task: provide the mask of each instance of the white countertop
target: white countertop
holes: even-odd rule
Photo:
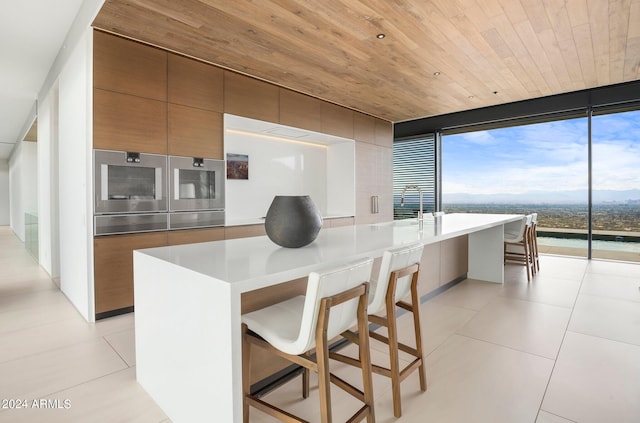
[[[283,281],[301,277],[320,267],[366,257],[379,257],[386,249],[403,244],[419,241],[427,245],[520,219],[521,215],[495,214],[448,214],[439,218],[425,217],[421,230],[416,220],[393,221],[378,224],[349,226],[323,229],[316,240],[305,247],[292,249],[280,247],[264,236],[138,250],[144,254],[207,276],[231,285],[233,290],[249,291]]]

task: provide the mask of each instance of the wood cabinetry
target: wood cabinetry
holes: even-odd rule
[[[165,102],[99,89],[94,89],[93,148],[100,149],[130,151],[163,154],[167,153],[167,111]]]
[[[194,243],[206,242],[224,240],[225,238],[225,227],[216,227],[214,228],[206,228],[168,231],[168,245],[178,245]]]
[[[169,53],[168,58],[168,102],[217,112],[223,112],[223,77],[224,71],[220,68],[175,54]]]
[[[221,113],[180,105],[168,103],[168,154],[172,155],[223,159],[223,118]]]
[[[285,89],[280,89],[280,123],[284,125],[305,129],[317,132],[321,132],[321,113],[322,101],[316,98],[305,95],[300,93]]]
[[[350,139],[354,139],[354,111],[341,106],[326,102],[321,102],[321,132]]]
[[[167,232],[162,232],[98,237],[94,238],[94,275],[95,309],[96,315],[107,312],[132,307],[134,303],[133,264],[133,250],[163,246],[167,245]]]
[[[275,123],[279,123],[279,87],[265,82],[228,71],[224,71],[224,112],[232,114]]]
[[[99,31],[94,31],[94,87],[116,92],[129,94],[141,97],[163,101],[167,100],[167,52],[162,50]]]
[[[392,165],[393,153],[392,149],[363,142],[356,142],[356,224],[367,224],[393,220],[393,192],[393,169]],[[379,213],[373,213],[371,204],[373,196],[377,197]]]

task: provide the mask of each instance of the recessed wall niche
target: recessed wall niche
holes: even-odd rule
[[[355,216],[355,144],[354,140],[228,114],[224,114],[224,140],[225,158],[227,153],[247,155],[249,159],[249,179],[226,179],[226,225],[249,223],[264,217],[275,195],[310,195],[324,217]]]

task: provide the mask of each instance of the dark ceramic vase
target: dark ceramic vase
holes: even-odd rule
[[[322,226],[322,218],[318,209],[315,204],[309,196],[275,196],[273,201],[268,210],[265,221],[265,227],[267,235],[274,243],[283,247],[292,248],[298,248],[309,244],[315,240]]]

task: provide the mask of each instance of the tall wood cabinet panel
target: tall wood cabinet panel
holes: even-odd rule
[[[223,76],[224,72],[221,68],[181,56],[175,54],[169,53],[168,58],[168,103],[179,104],[194,107],[217,112],[223,112]]]
[[[162,154],[167,154],[167,107],[165,102],[99,89],[94,89],[94,129],[93,144],[96,149],[120,150]]]
[[[94,266],[95,306],[97,314],[133,306],[134,302],[133,267],[133,250],[163,246],[167,245],[167,232],[162,232],[98,237],[94,238]]]
[[[279,87],[265,82],[228,71],[224,71],[224,112],[232,114],[275,123],[279,123]]]
[[[167,101],[167,52],[162,50],[99,31],[94,31],[94,87],[162,101]]]
[[[322,103],[319,99],[312,97],[293,91],[285,89],[280,89],[280,123],[284,125],[305,129],[317,132],[321,132],[321,122],[320,120]]]
[[[222,159],[223,153],[223,115],[220,113],[186,106],[168,103],[168,154],[173,155]]]
[[[363,142],[356,142],[356,209],[355,224],[367,224],[393,220],[393,210],[392,197],[393,185],[392,176],[393,172],[392,163],[392,149]],[[378,213],[373,213],[371,205],[371,196],[376,196],[378,204]]]
[[[354,139],[354,111],[341,106],[326,102],[322,102],[321,113],[321,132],[350,139]]]
[[[183,230],[176,230],[168,231],[168,245],[178,245],[194,243],[206,242],[224,240],[225,236],[225,231],[224,227],[216,227],[214,228],[206,228]]]

